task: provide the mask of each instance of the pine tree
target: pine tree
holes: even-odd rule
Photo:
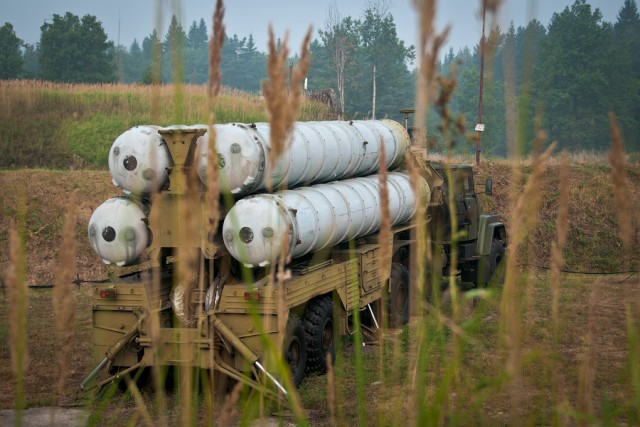
[[[621,125],[628,151],[640,151],[640,112],[640,59],[639,55],[640,49],[640,15],[634,0],[626,0],[619,12],[614,28],[614,38],[617,55],[615,63],[618,73],[614,82],[617,88],[616,105],[615,111],[618,115],[618,121]]]
[[[161,77],[160,64],[162,56],[162,44],[157,34],[157,31],[154,29],[151,34],[143,39],[142,46],[142,52],[144,68],[142,78],[142,83],[147,84],[156,83],[161,81]]]
[[[244,47],[247,38],[240,39],[235,33],[232,38],[225,35],[225,39],[222,50],[222,60],[221,64],[222,82],[224,85],[236,88],[242,88],[241,83],[241,77],[237,74],[240,67],[240,61],[239,59],[240,53]]]
[[[238,57],[238,78],[237,83],[242,89],[256,93],[261,89],[261,81],[267,77],[266,62],[266,55],[258,51],[251,33],[245,43],[239,50]]]
[[[603,21],[599,9],[593,10],[586,0],[576,0],[571,7],[565,8],[563,12],[554,14],[548,29],[548,35],[543,44],[542,62],[539,88],[543,110],[543,128],[549,132],[550,139],[558,141],[560,147],[577,151],[602,149],[609,140],[608,113],[612,107],[610,70],[611,46],[611,26]]]
[[[125,67],[124,74],[125,78],[125,82],[129,83],[138,82],[142,82],[144,71],[148,66],[145,62],[144,53],[137,40],[138,39],[134,39],[126,55],[124,63]]]
[[[187,43],[187,37],[175,15],[173,15],[163,43],[163,65],[162,70],[163,80],[169,80],[173,82],[182,82],[184,79],[184,53]]]
[[[187,47],[184,53],[185,73],[185,82],[197,84],[202,84],[207,82],[209,65],[208,60],[208,43],[207,26],[202,18],[197,25],[194,20],[191,26],[187,38]]]
[[[199,24],[193,21],[188,33],[186,47],[192,49],[199,50],[208,47],[208,41],[207,28],[204,19],[200,19]]]
[[[528,23],[526,27],[519,27],[516,34],[516,62],[515,66],[516,72],[518,102],[518,129],[517,140],[520,145],[520,150],[523,155],[529,154],[532,149],[536,130],[535,126],[538,102],[536,90],[541,60],[541,46],[546,37],[546,29],[539,21],[534,19]]]

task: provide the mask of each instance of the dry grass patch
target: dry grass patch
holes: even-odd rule
[[[25,203],[26,221],[26,276],[28,284],[52,284],[59,257],[65,213],[72,192],[76,191],[75,239],[77,244],[76,266],[70,266],[74,279],[78,275],[81,279],[92,280],[105,278],[107,268],[91,249],[87,236],[87,225],[92,212],[108,198],[121,194],[120,190],[112,185],[108,172],[73,171],[69,172],[32,170],[21,170],[17,171],[0,171],[0,243],[3,247],[7,244],[8,232],[12,220],[16,215],[19,204]],[[8,253],[3,250],[0,254],[0,271],[5,272],[8,261]]]

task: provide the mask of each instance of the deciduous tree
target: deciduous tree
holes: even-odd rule
[[[68,11],[64,16],[54,14],[51,22],[46,22],[41,26],[40,47],[40,55],[41,77],[46,80],[79,83],[113,82],[115,78],[114,72],[115,70],[113,58],[114,52],[114,47],[112,42],[108,40],[102,25],[95,16],[86,15],[81,19]]]
[[[23,59],[20,49],[23,41],[17,37],[14,31],[12,24],[6,22],[0,29],[0,79],[15,79],[21,75],[23,66]]]

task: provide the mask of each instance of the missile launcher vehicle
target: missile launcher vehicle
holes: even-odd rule
[[[103,203],[92,215],[87,231],[93,248],[106,264],[141,266],[139,271],[94,284],[92,304],[96,367],[81,385],[84,389],[102,386],[122,376],[149,367],[201,368],[274,395],[287,394],[288,384],[299,385],[308,371],[326,372],[328,361],[335,357],[334,338],[353,332],[353,315],[360,312],[364,331],[405,323],[409,318],[410,299],[416,296],[409,273],[415,249],[416,212],[425,212],[435,263],[424,268],[439,287],[445,275],[454,274],[467,286],[484,286],[498,269],[508,243],[505,228],[497,215],[481,215],[470,166],[433,165],[414,154],[408,133],[398,122],[370,121],[296,123],[288,151],[271,168],[269,161],[268,123],[216,125],[216,156],[209,156],[208,126],[141,126],[127,131],[113,143],[108,163],[114,180],[126,194]],[[221,197],[217,212],[206,187],[208,164],[218,166]],[[376,174],[383,150],[387,161],[386,198],[381,198],[381,177]],[[391,232],[381,241],[382,200],[387,200]],[[457,236],[457,270],[451,271],[452,238]],[[412,181],[407,170],[408,162],[419,168],[420,177]]]

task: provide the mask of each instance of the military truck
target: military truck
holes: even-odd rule
[[[280,351],[296,387],[308,371],[327,371],[327,356],[335,358],[334,337],[353,333],[353,314],[359,312],[368,329],[380,328],[384,317],[394,326],[409,321],[411,251],[415,250],[413,216],[419,203],[427,206],[427,224],[438,263],[425,269],[440,278],[453,274],[472,287],[486,284],[502,260],[507,242],[505,227],[496,214],[481,215],[470,166],[428,164],[411,150],[409,136],[400,123],[384,121],[297,123],[293,133],[292,151],[279,166],[269,168],[268,124],[232,124],[216,126],[216,154],[210,157],[207,126],[138,127],[115,141],[110,153],[110,169],[115,182],[129,194],[106,202],[94,212],[88,230],[93,247],[105,261],[121,266],[142,262],[140,271],[110,278],[94,286],[92,304],[96,367],[82,384],[83,388],[102,386],[145,367],[176,366],[208,369],[268,393],[287,393],[287,388],[271,359]],[[407,168],[410,162],[419,165],[422,178],[417,185],[401,172],[389,172],[387,182],[392,229],[387,241],[380,241],[379,176],[374,175],[383,149],[390,170]],[[213,213],[207,193],[207,165],[215,163],[220,173],[219,181],[223,194],[218,212]],[[456,271],[451,271],[452,235],[459,255]],[[304,186],[273,193],[274,183]],[[318,165],[317,146],[324,162],[341,149],[332,164]],[[456,230],[451,230],[451,214],[456,216]],[[383,261],[391,274],[383,278]],[[106,378],[95,380],[102,370],[108,372]],[[317,178],[320,184],[303,187]],[[382,259],[386,248],[391,258]]]

